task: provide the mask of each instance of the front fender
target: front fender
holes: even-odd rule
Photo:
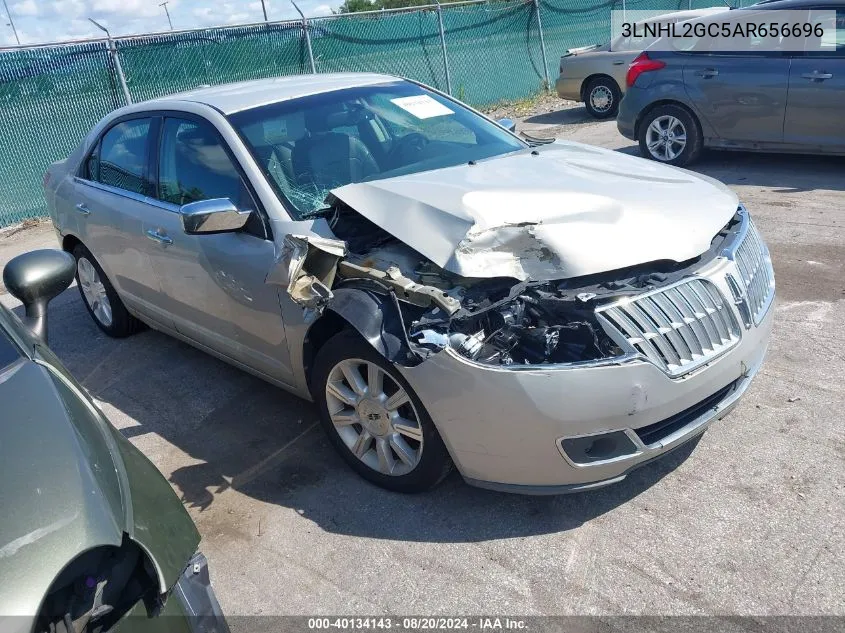
[[[198,547],[200,536],[193,521],[166,479],[148,459],[117,430],[112,429],[129,482],[129,497],[132,507],[132,523],[130,536],[146,553],[154,565],[159,584],[159,593],[166,593],[173,587]]]
[[[333,297],[324,310],[332,312],[344,320],[351,326],[384,357],[392,362],[407,365],[417,364],[419,360],[409,349],[399,310],[388,296],[359,288],[339,288],[333,291]]]

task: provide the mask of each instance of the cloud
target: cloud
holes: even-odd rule
[[[105,25],[115,37],[165,31],[169,28],[164,9],[158,5],[164,0],[9,0],[9,7],[23,45],[85,38],[102,37],[103,33],[87,21],[92,18]],[[260,0],[168,0],[168,8],[175,29],[186,29],[259,22],[264,19]],[[268,17],[271,21],[300,19],[289,0],[265,0]],[[332,6],[339,5],[342,0],[295,0],[307,17],[331,14]],[[0,46],[15,45],[14,36],[4,20],[0,19]]]
[[[92,12],[101,14],[112,15],[123,15],[135,17],[151,17],[163,13],[163,8],[159,6],[159,2],[151,2],[143,0],[92,0],[90,7]]]
[[[40,13],[35,1],[36,0],[25,0],[11,5],[10,12],[15,16],[36,16]]]

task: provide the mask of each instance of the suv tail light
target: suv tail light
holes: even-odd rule
[[[642,73],[659,70],[665,68],[666,63],[660,60],[652,60],[645,51],[643,52],[631,63],[628,69],[626,77],[626,84],[629,88],[633,86],[637,79]]]

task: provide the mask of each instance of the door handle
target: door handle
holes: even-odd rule
[[[802,74],[802,77],[807,79],[814,80],[819,80],[819,81],[832,78],[832,73],[826,73],[815,70],[810,73],[806,73]]]
[[[157,242],[165,246],[172,244],[173,240],[165,234],[160,233],[158,229],[150,229],[146,231],[147,237],[152,240]]]
[[[695,72],[694,74],[699,77],[705,78],[716,77],[720,72],[716,69],[710,68],[706,68]]]
[[[623,60],[614,60],[612,63],[612,65],[621,65],[625,64],[625,61]]]
[[[84,215],[88,215],[90,214],[90,210],[85,203],[79,203],[75,205],[75,209],[80,213]]]

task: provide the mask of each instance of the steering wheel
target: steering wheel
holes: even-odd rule
[[[428,145],[429,141],[427,137],[420,133],[412,132],[398,139],[396,143],[391,149],[388,154],[388,159],[393,162],[406,156],[408,152],[419,153]]]

